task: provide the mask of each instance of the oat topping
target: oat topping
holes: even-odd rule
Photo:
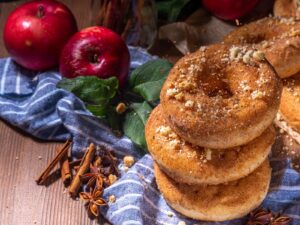
[[[117,177],[116,175],[110,174],[108,177],[110,184],[112,184],[116,182],[118,178]]]
[[[168,136],[172,131],[170,127],[168,126],[161,126],[157,128],[156,131],[158,133],[159,133],[164,136]]]
[[[130,155],[126,156],[123,158],[124,165],[128,167],[129,168],[133,165],[135,161],[133,156],[128,156]]]
[[[166,93],[167,96],[170,97],[174,97],[178,92],[179,91],[175,88],[170,88],[172,89],[168,89]]]
[[[250,64],[250,60],[251,60],[250,56],[245,54],[243,57],[243,62],[247,64]]]
[[[261,51],[255,51],[253,54],[253,58],[259,61],[261,61],[265,59],[264,53]]]
[[[270,47],[270,43],[267,41],[265,40],[261,43],[263,48],[265,49],[269,47]]]
[[[241,48],[237,47],[235,47],[235,46],[231,48],[230,51],[229,56],[231,61],[232,60],[233,60],[237,58],[239,53],[241,52]]]
[[[126,108],[126,105],[122,102],[120,103],[116,106],[116,112],[119,114],[123,114],[126,110],[127,106]]]
[[[174,216],[173,212],[169,211],[167,213],[168,217],[173,217]]]
[[[207,161],[208,159],[208,161],[212,159],[212,150],[207,148],[203,149],[205,150],[205,155]]]
[[[124,166],[124,170],[126,174],[127,173],[129,169],[127,166]]]
[[[197,106],[197,112],[203,112],[202,104],[200,103],[198,103]]]
[[[113,195],[110,195],[108,200],[109,200],[110,203],[115,203],[116,199],[117,198]]]
[[[176,225],[185,225],[187,224],[183,221],[181,221]]]
[[[266,84],[269,83],[269,80],[263,77],[265,77],[262,73],[262,75],[259,79],[255,81],[259,88],[260,87],[261,87]]]
[[[207,47],[206,46],[202,46],[198,49],[203,52],[206,51]]]
[[[189,100],[185,102],[185,107],[188,108],[192,108],[194,106],[194,102],[190,100]]]
[[[172,149],[178,149],[180,147],[181,141],[181,140],[177,134],[173,131],[172,131],[170,127],[166,126],[161,126],[156,129],[156,133],[157,133],[168,139],[168,143]]]
[[[250,90],[250,86],[248,85],[247,81],[241,81],[240,86],[241,87],[243,91],[249,91]]]
[[[295,19],[292,17],[289,18],[283,17],[280,18],[280,23],[283,24],[290,25],[294,25],[295,23]]]
[[[229,52],[229,56],[230,60],[235,61],[237,61],[242,60],[245,64],[249,64],[251,65],[254,63],[253,60],[261,61],[264,60],[264,53],[260,51],[248,50],[244,47],[240,47],[234,46],[230,48]]]
[[[178,149],[180,142],[178,139],[174,139],[169,141],[170,146],[174,149]]]
[[[185,98],[184,99],[184,94],[181,92],[175,95],[175,99],[179,101],[183,101]]]
[[[256,99],[261,98],[264,96],[264,93],[260,91],[256,90],[252,92],[251,95],[252,99]]]

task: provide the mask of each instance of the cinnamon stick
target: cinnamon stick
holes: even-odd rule
[[[75,197],[76,196],[81,185],[80,176],[84,174],[89,168],[90,164],[92,161],[94,157],[95,151],[96,151],[95,147],[93,143],[91,143],[85,153],[79,166],[79,169],[77,173],[73,179],[70,186],[69,191],[70,195],[73,197]]]
[[[71,173],[70,166],[68,158],[68,153],[67,151],[60,161],[60,168],[61,174],[61,178],[64,184],[64,185],[68,185],[70,183],[71,179]]]
[[[69,140],[67,140],[61,148],[56,151],[58,152],[55,157],[41,174],[36,180],[37,184],[41,185],[41,184],[45,183],[44,182],[47,178],[50,173],[61,159],[66,155],[71,144],[71,141]]]
[[[74,168],[75,166],[79,166],[82,160],[83,159],[76,159],[78,160],[71,161],[69,164],[70,168]]]

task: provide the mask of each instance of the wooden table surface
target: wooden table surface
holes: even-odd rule
[[[82,202],[72,200],[65,191],[61,181],[56,181],[47,187],[36,185],[35,180],[40,173],[54,156],[56,147],[60,143],[46,142],[40,141],[11,126],[5,122],[0,120],[0,219],[0,225],[28,225],[32,224],[49,225],[75,225],[102,224],[102,222],[89,219]],[[94,24],[93,18],[96,16],[99,8],[99,1],[95,0],[60,0],[69,7],[74,14],[77,20],[79,28],[87,27]],[[6,0],[2,0],[0,4],[0,57],[4,57],[8,56],[3,44],[2,35],[4,24],[9,13],[18,5],[26,1],[22,0],[18,1]],[[208,26],[223,32],[224,29],[228,29],[228,24],[213,18]],[[158,46],[155,52],[155,48],[152,52],[161,56],[167,56],[161,51],[170,51],[170,48]],[[265,9],[267,5],[271,6],[271,0],[267,0],[262,8]],[[168,59],[174,59],[168,52]],[[212,31],[213,38],[217,35]],[[179,51],[175,50],[175,56]]]
[[[48,187],[36,185],[35,180],[40,173],[54,156],[57,143],[42,142],[35,139],[14,128],[0,120],[0,218],[0,225],[75,225],[98,224],[97,220],[91,221],[88,217],[82,202],[70,199],[67,193],[64,193],[64,187],[61,181],[55,182]],[[75,15],[78,22],[79,28],[87,27],[93,23],[92,18],[94,18],[99,8],[97,5],[99,1],[89,0],[62,0],[70,8]],[[0,6],[0,57],[6,57],[7,53],[3,45],[2,37],[4,24],[9,13],[18,5],[26,1],[1,1]]]

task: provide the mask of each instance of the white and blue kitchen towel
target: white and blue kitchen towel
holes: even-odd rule
[[[217,224],[240,225],[245,224],[246,218],[222,223],[210,223],[190,220],[172,210],[166,203],[157,188],[153,173],[152,159],[150,155],[141,155],[138,150],[127,137],[120,138],[115,137],[109,129],[87,111],[83,103],[71,93],[61,89],[56,88],[56,84],[61,78],[57,71],[51,71],[40,73],[33,73],[18,66],[10,58],[0,59],[0,117],[15,126],[36,137],[46,140],[58,140],[63,141],[69,138],[73,139],[73,145],[72,152],[73,156],[78,157],[82,154],[83,149],[91,142],[112,148],[120,159],[125,155],[129,154],[135,156],[138,160],[135,164],[127,173],[123,173],[120,179],[113,185],[105,190],[104,194],[106,198],[111,195],[116,195],[116,202],[102,209],[104,216],[114,225],[137,225],[142,224],[149,225],[158,224],[177,225],[181,220],[188,224]],[[281,212],[289,216],[294,220],[290,224],[300,225],[300,174],[290,167],[290,160],[274,155],[270,158],[273,170],[271,186],[267,197],[264,202],[263,206],[277,212]],[[132,69],[153,58],[142,49],[130,47]]]

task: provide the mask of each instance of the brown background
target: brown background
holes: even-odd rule
[[[55,182],[47,187],[43,186],[37,186],[35,180],[40,173],[54,156],[58,143],[41,142],[0,120],[0,225],[27,225],[31,224],[50,225],[75,225],[98,224],[98,222],[90,220],[87,215],[82,202],[78,201],[74,201],[69,198],[67,193],[64,193],[64,187],[60,181]],[[75,15],[79,28],[86,27],[94,23],[93,18],[96,18],[99,7],[99,0],[60,0],[68,6]],[[206,41],[221,39],[220,35],[226,33],[232,26],[222,21],[210,17],[204,25],[206,30],[203,35],[209,34],[213,36],[203,36]],[[24,2],[24,0],[16,1],[0,1],[0,41],[0,57],[6,57],[7,53],[3,45],[2,34],[4,24],[9,13],[18,5]],[[152,52],[161,56],[166,56],[174,62],[178,57],[178,51],[163,42],[163,44],[157,42]],[[272,5],[272,0],[265,0],[259,8],[264,10],[257,10],[256,16],[263,11],[267,11]]]

